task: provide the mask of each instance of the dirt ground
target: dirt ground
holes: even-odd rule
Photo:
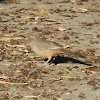
[[[67,0],[20,0],[20,2],[5,1],[7,2],[0,1],[0,100],[100,100],[100,0],[84,0],[80,3],[81,2],[67,2]],[[54,41],[62,45],[67,49],[71,50],[71,51],[76,53],[80,53],[86,58],[79,58],[72,55],[69,56],[65,54],[57,56],[52,64],[44,66],[45,60],[34,53],[30,48],[25,40],[28,34],[30,35],[34,35],[34,33],[40,34],[42,38],[46,38],[48,40]]]

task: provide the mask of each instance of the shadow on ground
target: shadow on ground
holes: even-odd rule
[[[81,64],[89,66],[93,66],[90,64],[88,64],[84,62],[74,59],[75,58],[65,57],[57,56],[53,62],[54,64],[55,62],[55,65],[62,63],[66,63],[69,62]]]

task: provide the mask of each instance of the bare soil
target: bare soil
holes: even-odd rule
[[[83,0],[81,3],[77,2],[68,2],[65,0],[20,0],[20,2],[14,2],[8,1],[4,2],[4,0],[0,1],[0,100],[100,100],[100,0]],[[45,60],[37,55],[33,52],[31,50],[26,41],[27,34],[34,35],[34,33],[40,34],[42,38],[46,38],[48,40],[54,41],[62,45],[67,49],[71,50],[73,52],[80,53],[86,58],[79,58],[72,55],[69,56],[65,54],[57,56],[51,65],[44,66]]]

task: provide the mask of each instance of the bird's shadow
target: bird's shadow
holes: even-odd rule
[[[90,64],[88,64],[78,60],[74,59],[75,58],[65,57],[57,56],[53,62],[51,63],[55,63],[55,65],[62,63],[70,62],[75,63],[84,64],[82,65],[93,66]]]
[[[7,4],[7,0],[0,0],[0,5],[2,3],[3,4]]]
[[[0,2],[4,2],[8,0],[0,0]]]

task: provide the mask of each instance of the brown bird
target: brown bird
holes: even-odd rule
[[[34,52],[40,56],[46,58],[48,58],[47,62],[44,64],[50,63],[50,65],[53,60],[53,58],[54,58],[58,55],[64,53],[66,53],[68,55],[72,55],[72,53],[70,50],[66,50],[63,48],[64,47],[59,44],[55,42],[46,40],[45,39],[41,39],[39,36],[33,35],[35,36],[27,36],[27,40],[33,52]],[[84,57],[80,54],[75,54],[75,53],[73,55],[75,56]]]

